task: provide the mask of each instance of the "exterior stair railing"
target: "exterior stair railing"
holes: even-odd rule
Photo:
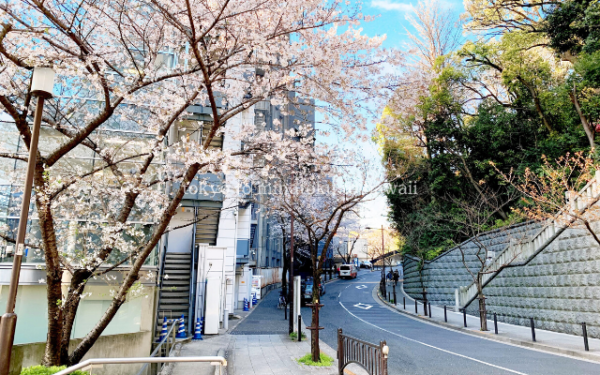
[[[527,265],[532,260],[542,251],[546,248],[568,228],[577,220],[577,217],[563,212],[556,215],[554,219],[550,220],[534,235],[531,238],[519,241],[513,241],[501,252],[485,267],[482,282],[483,288],[490,283],[503,269]],[[600,171],[595,176],[580,192],[571,197],[567,196],[567,203],[569,211],[581,215],[586,212],[600,200]],[[474,301],[477,297],[477,286],[474,282],[469,285],[455,290],[456,308],[464,308]]]

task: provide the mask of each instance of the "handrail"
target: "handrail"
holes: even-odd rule
[[[205,356],[201,357],[170,357],[166,358],[160,357],[145,357],[123,358],[107,358],[89,359],[55,373],[55,375],[66,375],[89,366],[99,364],[124,364],[147,363],[178,363],[201,362],[209,362],[214,365],[218,365],[219,364],[224,367],[227,367],[227,362],[225,358],[221,356]]]
[[[172,334],[179,321],[175,320],[172,325],[170,329],[168,330],[167,334],[159,344],[153,351],[150,355],[150,357],[154,357],[159,353],[161,348],[163,344],[168,343],[169,338]],[[138,371],[137,375],[141,375],[148,365],[148,363],[147,363]],[[173,336],[173,342],[175,339],[173,334]],[[173,343],[171,349],[173,348],[174,342]],[[169,353],[170,355],[170,351],[169,349]]]

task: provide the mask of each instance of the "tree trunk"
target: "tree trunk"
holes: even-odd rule
[[[486,298],[483,293],[482,276],[481,272],[477,277],[477,282],[478,296],[479,304],[480,326],[480,331],[488,331],[487,322],[487,313],[485,300]]]
[[[382,258],[381,265],[382,263],[382,277],[381,275],[382,281],[382,289],[383,297],[385,298],[387,292],[386,289],[386,284],[385,263]]]
[[[48,320],[48,331],[44,357],[42,363],[47,366],[51,366],[60,365],[61,341],[63,326],[62,297],[61,285],[62,273],[59,267],[50,269],[48,266],[46,272],[47,294]]]
[[[595,143],[594,130],[589,124],[580,106],[577,98],[577,94],[575,85],[570,93],[569,91],[569,96],[571,100],[575,107],[577,113],[579,117],[589,142],[592,154],[595,152]]]
[[[320,277],[320,273],[317,264],[314,264],[313,269],[313,286],[312,301],[313,305],[312,312],[312,322],[311,326],[314,328],[311,331],[311,354],[313,362],[319,362],[320,360],[319,329],[318,331],[319,321],[319,310],[318,305],[321,301],[320,300],[320,288],[319,286],[321,282]]]
[[[282,295],[286,297],[287,300],[288,296],[287,289],[288,285],[287,280],[287,275],[289,267],[289,260],[287,254],[286,247],[286,243],[284,242],[282,255],[283,253],[283,260],[282,281]],[[289,299],[287,302],[289,303]]]
[[[34,194],[38,214],[41,237],[44,245],[44,253],[46,269],[47,302],[48,312],[48,328],[47,339],[44,356],[42,362],[45,366],[60,365],[61,341],[63,326],[63,299],[61,287],[62,281],[62,272],[60,263],[53,218],[51,208],[48,202],[43,199],[39,194]],[[44,167],[38,164],[35,171],[34,184],[36,193],[38,192],[45,182],[43,177]]]
[[[554,131],[554,130],[548,120],[542,108],[541,103],[537,94],[532,86],[525,82],[525,80],[521,77],[517,75],[517,79],[527,88],[531,95],[534,103],[535,108],[543,124],[551,135]]]
[[[76,315],[86,283],[87,279],[91,276],[91,272],[87,270],[76,270],[73,275],[69,287],[67,297],[64,304],[63,311],[63,326],[61,342],[60,363],[61,365],[65,365],[69,363],[69,345]]]

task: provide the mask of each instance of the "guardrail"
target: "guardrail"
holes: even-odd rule
[[[338,364],[338,371],[339,375],[343,375],[345,367],[352,363],[356,363],[365,369],[371,375],[388,375],[387,363],[389,351],[389,348],[383,340],[379,345],[360,340],[353,337],[344,335],[342,329],[338,329],[338,348],[337,352]]]
[[[116,364],[156,363],[171,363],[208,362],[214,365],[220,365],[219,372],[221,374],[222,367],[227,367],[227,362],[225,358],[221,356],[205,356],[203,357],[171,357],[167,358],[157,357],[122,358],[107,358],[89,359],[59,372],[55,373],[55,375],[65,375],[70,374],[76,370],[80,370],[93,365]]]

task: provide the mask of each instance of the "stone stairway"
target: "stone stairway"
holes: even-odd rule
[[[162,284],[159,294],[159,299],[157,329],[157,337],[159,336],[164,316],[168,319],[179,319],[183,313],[187,329],[190,303],[190,283],[192,262],[191,253],[167,253],[165,260]]]
[[[483,285],[484,287],[496,277],[504,268],[522,266],[527,264],[546,248],[578,219],[568,214],[568,212],[575,212],[582,214],[587,211],[600,200],[600,173],[597,173],[595,177],[577,194],[567,197],[567,205],[553,220],[549,220],[537,233],[530,238],[519,241],[513,241],[486,266],[483,277]],[[457,289],[455,293],[457,300],[457,307],[464,308],[474,301],[477,296],[477,285],[473,282],[468,286]]]

